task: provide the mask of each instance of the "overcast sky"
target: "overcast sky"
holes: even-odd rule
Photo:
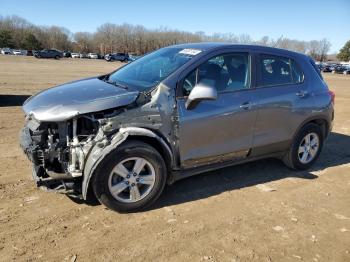
[[[70,0],[59,0],[51,1],[39,0],[25,1],[15,0],[5,1],[1,1],[0,15],[5,16],[14,14],[22,17],[37,25],[57,25],[65,27],[73,32],[82,31],[94,32],[99,25],[108,22],[119,24],[126,23],[139,24],[152,29],[162,26],[171,29],[175,29],[193,32],[202,31],[207,34],[220,33],[248,34],[256,40],[266,35],[273,38],[286,37],[293,39],[309,41],[309,40],[327,38],[332,43],[331,52],[337,52],[350,38],[350,0],[278,0],[244,0],[240,1],[218,0],[178,0],[174,1],[156,0],[142,0],[112,1],[102,0],[96,1]]]

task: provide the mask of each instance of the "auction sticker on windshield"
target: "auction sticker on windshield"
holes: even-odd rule
[[[179,52],[181,54],[190,55],[194,56],[202,52],[200,51],[202,50],[194,49],[184,49]]]

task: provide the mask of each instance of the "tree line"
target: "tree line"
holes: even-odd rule
[[[98,27],[95,32],[80,32],[72,33],[68,29],[57,26],[41,26],[35,25],[24,19],[18,16],[13,15],[4,17],[0,16],[0,47],[5,47],[32,50],[38,50],[44,48],[55,48],[59,50],[69,50],[75,52],[95,52],[103,54],[117,52],[126,52],[140,55],[162,47],[180,43],[213,41],[214,42],[226,42],[246,44],[256,44],[287,49],[308,54],[318,61],[325,61],[331,46],[330,42],[325,38],[321,40],[304,41],[289,39],[282,36],[277,39],[273,39],[267,36],[257,40],[252,39],[249,35],[245,34],[238,35],[231,33],[206,35],[204,32],[197,32],[193,33],[184,31],[174,30],[162,27],[155,29],[148,29],[141,25],[133,25],[125,23],[120,25],[111,23],[105,23]]]

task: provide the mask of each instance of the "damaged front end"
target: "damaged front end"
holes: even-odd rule
[[[85,114],[66,121],[56,122],[39,122],[33,116],[28,115],[26,119],[26,125],[21,131],[20,136],[21,146],[28,157],[33,164],[33,177],[38,186],[48,189],[70,194],[76,195],[81,193],[81,178],[83,174],[86,156],[88,155],[90,150],[99,140],[103,139],[103,135],[98,137],[100,126],[99,120],[105,118],[106,114]]]
[[[20,144],[29,159],[33,164],[33,176],[38,186],[51,190],[77,195],[81,194],[82,177],[86,159],[92,147],[112,134],[115,130],[110,130],[106,133],[102,128],[106,119],[116,116],[130,108],[135,107],[139,92],[131,92],[106,83],[98,78],[90,78],[54,87],[39,93],[26,101],[23,106],[26,117],[26,123],[20,134]]]
[[[38,186],[46,190],[68,194],[72,196],[87,199],[88,187],[92,174],[99,163],[105,156],[111,152],[129,136],[147,137],[157,142],[164,151],[164,155],[171,163],[172,159],[172,150],[169,146],[171,138],[158,136],[153,130],[158,130],[162,133],[174,135],[170,124],[172,120],[170,116],[173,111],[173,97],[169,95],[167,87],[161,85],[153,95],[130,92],[122,95],[122,100],[116,101],[118,106],[111,109],[106,108],[101,111],[86,113],[80,105],[87,109],[86,103],[73,103],[69,106],[61,107],[59,112],[48,114],[44,107],[30,107],[33,101],[38,104],[35,96],[25,103],[24,108],[26,115],[26,123],[20,134],[20,144],[29,159],[33,164],[33,177]],[[99,104],[100,101],[93,101],[92,104]],[[97,109],[91,104],[89,109]],[[106,102],[106,107],[111,106]],[[109,98],[104,100],[108,102]]]

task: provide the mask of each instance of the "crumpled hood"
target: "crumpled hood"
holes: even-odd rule
[[[77,115],[87,113],[94,112],[127,105],[135,101],[138,96],[139,92],[137,91],[132,92],[105,82],[95,77],[76,81],[54,87],[43,91],[31,97],[24,103],[23,108],[26,115],[32,115],[37,121],[64,121]]]

